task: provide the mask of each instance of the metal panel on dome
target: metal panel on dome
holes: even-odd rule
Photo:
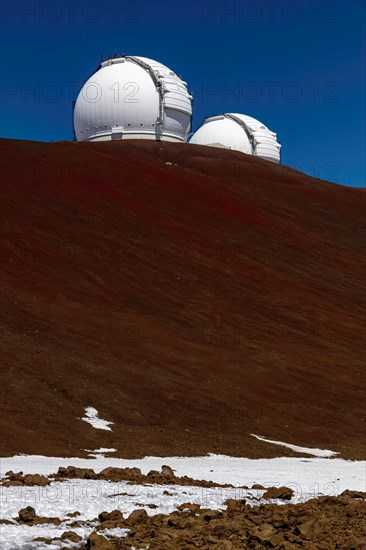
[[[167,108],[178,109],[187,114],[192,115],[192,96],[188,92],[186,83],[179,78],[174,72],[162,64],[147,58],[137,57],[138,60],[142,61],[151,67],[161,85],[163,94],[163,103]]]

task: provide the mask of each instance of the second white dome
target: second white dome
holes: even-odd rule
[[[206,145],[227,148],[258,156],[275,163],[280,163],[280,150],[281,146],[277,140],[276,134],[258,120],[246,115],[234,113],[227,113],[206,118],[201,126],[193,135],[190,140],[190,144]]]

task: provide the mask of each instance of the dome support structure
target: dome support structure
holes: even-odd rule
[[[255,155],[256,153],[256,143],[253,132],[245,122],[233,114],[226,114],[227,118],[231,119],[240,125],[244,131],[251,145],[252,149],[252,154]]]
[[[129,59],[140,66],[147,71],[150,75],[152,79],[159,94],[159,114],[156,120],[156,124],[159,128],[160,133],[163,134],[165,121],[164,102],[164,82],[156,76],[155,72],[149,64],[134,56],[122,56]]]

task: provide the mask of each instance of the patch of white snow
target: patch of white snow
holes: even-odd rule
[[[296,452],[297,452],[323,458],[327,458],[332,457],[338,454],[338,452],[330,451],[332,450],[327,450],[312,448],[303,447],[279,441],[271,440],[265,438],[254,434],[250,434],[254,437],[259,440],[269,443],[286,447]]]
[[[47,545],[33,540],[40,536],[52,538],[57,537],[70,528],[75,519],[68,516],[69,512],[80,511],[76,519],[88,522],[73,530],[82,536],[79,546],[85,545],[87,536],[95,527],[94,519],[102,511],[118,509],[127,517],[133,510],[144,508],[149,515],[171,513],[183,502],[192,502],[211,509],[225,509],[224,503],[228,498],[245,499],[249,505],[257,505],[262,503],[263,490],[243,489],[243,485],[251,487],[253,483],[259,483],[266,487],[286,485],[295,491],[291,503],[303,502],[320,495],[336,495],[347,489],[364,491],[366,487],[365,477],[366,461],[348,461],[337,458],[292,458],[259,459],[237,458],[220,455],[211,455],[203,457],[146,457],[142,459],[128,459],[108,458],[101,456],[91,459],[32,456],[19,455],[7,458],[0,458],[0,477],[9,470],[48,475],[57,470],[59,466],[91,467],[97,472],[108,466],[121,467],[140,467],[143,473],[153,470],[160,470],[163,464],[167,464],[180,476],[187,475],[192,478],[211,480],[218,483],[232,483],[233,487],[209,487],[169,485],[167,494],[167,485],[131,485],[125,481],[116,483],[103,480],[69,479],[62,482],[53,482],[48,486],[0,486],[0,517],[9,520],[18,516],[18,511],[26,506],[33,506],[39,516],[59,517],[63,523],[59,526],[48,524],[32,526],[0,524],[1,550],[44,550]],[[57,540],[46,549],[59,548]]]
[[[88,453],[90,457],[95,458],[106,458],[106,456],[104,455],[108,454],[113,453],[117,451],[117,449],[111,448],[102,448],[101,446],[101,448],[94,450],[89,450],[85,449],[85,453],[86,451]]]
[[[100,418],[99,418],[97,409],[95,409],[95,408],[90,406],[85,408],[85,416],[81,419],[84,421],[92,425],[94,428],[99,429],[111,431],[110,424],[113,424],[113,422],[107,421]]]
[[[107,537],[126,537],[130,531],[130,529],[116,528],[110,528],[108,529],[100,530],[99,533],[104,536]]]

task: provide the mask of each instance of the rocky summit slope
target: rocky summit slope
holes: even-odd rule
[[[115,456],[225,454],[260,458],[293,452],[253,438],[252,433],[293,444],[332,449],[345,458],[365,458],[365,256],[364,190],[348,188],[313,179],[297,171],[235,152],[193,145],[149,142],[45,143],[1,139],[2,319],[2,339],[0,455],[23,453],[65,456],[85,456],[84,449],[117,448]],[[112,431],[98,430],[81,420],[86,406],[95,407],[103,418],[113,422]]]

